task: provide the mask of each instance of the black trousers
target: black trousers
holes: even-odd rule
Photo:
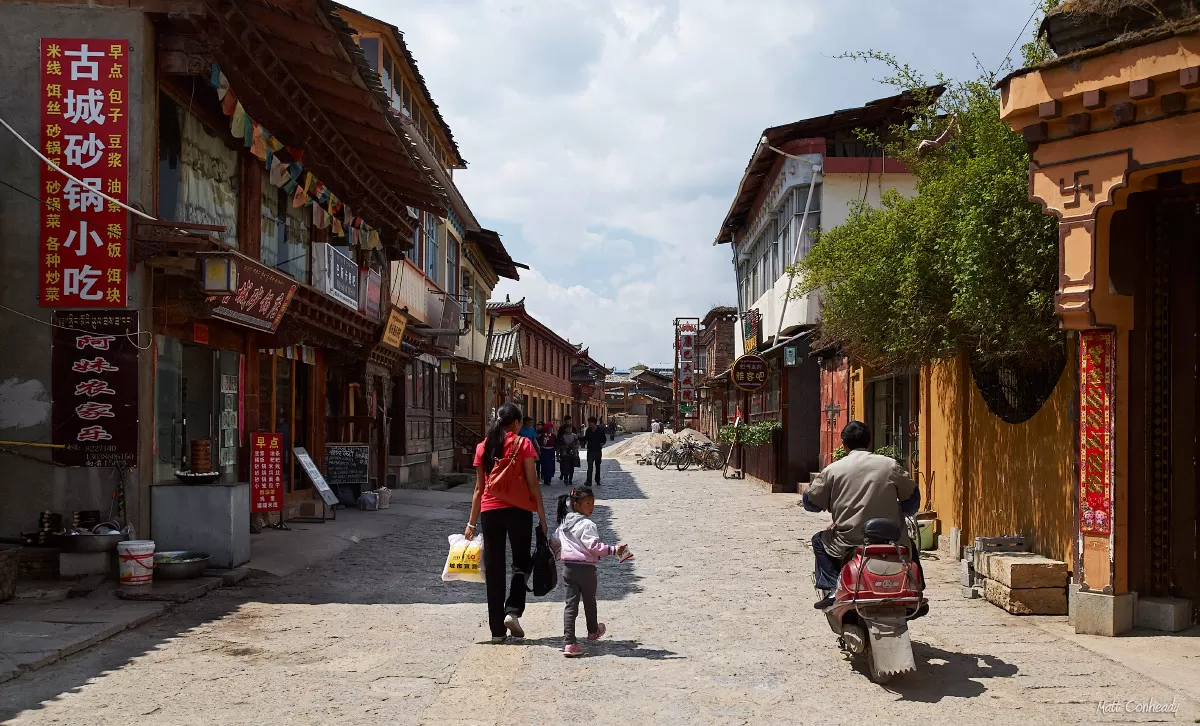
[[[816,588],[824,590],[831,591],[835,589],[840,572],[842,563],[828,554],[825,548],[819,532],[812,537],[812,548],[815,558]],[[485,541],[485,561],[486,559],[486,539]]]
[[[593,481],[593,468],[594,470],[594,480],[597,485],[600,484],[600,473],[602,454],[599,450],[595,452],[588,452],[587,457],[587,484],[591,485]]]
[[[531,550],[533,519],[533,512],[513,507],[484,511],[480,514],[484,544],[484,562],[490,630],[493,637],[506,636],[504,621],[506,614],[521,616],[525,608],[526,594],[526,576],[532,572],[532,554]],[[507,578],[506,540],[512,549],[512,578]],[[506,584],[508,588],[507,600],[505,596]]]

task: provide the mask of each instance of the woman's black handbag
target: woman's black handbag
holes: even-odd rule
[[[558,579],[557,565],[546,536],[541,526],[535,529],[536,535],[536,547],[533,554],[532,591],[535,596],[544,596],[550,592],[556,587]]]

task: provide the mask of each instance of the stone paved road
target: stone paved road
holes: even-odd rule
[[[913,625],[920,672],[897,680],[887,689],[872,684],[842,658],[826,625],[811,609],[810,552],[802,543],[826,521],[800,511],[795,497],[765,494],[747,482],[725,481],[716,473],[661,471],[609,459],[595,518],[605,538],[629,541],[638,558],[630,564],[602,564],[600,613],[611,634],[579,661],[561,657],[561,591],[532,602],[523,621],[530,638],[517,645],[487,645],[483,586],[439,581],[447,534],[461,529],[465,509],[416,518],[400,533],[365,541],[325,564],[281,582],[254,581],[245,587],[222,590],[82,654],[0,686],[0,722],[19,724],[393,724],[656,723],[755,724],[871,722],[992,724],[1083,723],[1142,720],[1137,714],[1101,715],[1100,700],[1177,700],[1176,722],[1191,722],[1200,712],[1167,684],[1152,681],[985,604],[960,598],[951,566],[929,562],[933,614]]]

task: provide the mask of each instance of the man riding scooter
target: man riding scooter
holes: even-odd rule
[[[812,512],[830,511],[834,520],[830,528],[813,535],[812,546],[815,558],[816,587],[826,595],[813,606],[823,610],[834,604],[838,578],[843,564],[865,540],[864,525],[872,519],[881,518],[894,522],[900,532],[906,532],[904,516],[916,514],[920,506],[920,491],[916,484],[893,458],[869,452],[871,432],[863,422],[851,421],[841,432],[842,443],[849,454],[826,467],[804,491],[802,501],[804,508]],[[919,567],[920,563],[915,545],[906,535],[899,544],[906,546]],[[927,611],[927,605],[923,604],[918,617]]]

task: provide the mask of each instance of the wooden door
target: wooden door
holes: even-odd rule
[[[822,359],[820,377],[821,394],[820,399],[821,410],[820,431],[820,464],[822,468],[829,465],[834,459],[834,453],[841,445],[841,431],[850,421],[849,392],[849,363],[845,356],[837,355]]]

